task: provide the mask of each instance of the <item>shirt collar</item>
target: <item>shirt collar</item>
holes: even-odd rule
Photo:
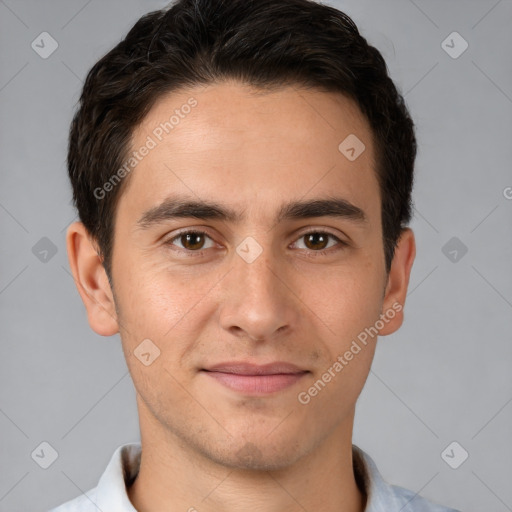
[[[398,506],[399,504],[394,487],[389,484],[384,480],[372,458],[364,451],[355,445],[352,445],[353,463],[355,478],[359,486],[361,491],[365,493],[367,497],[366,506],[364,512],[388,512],[392,510],[399,510]]]
[[[100,479],[96,491],[96,505],[100,511],[116,510],[121,512],[137,512],[128,497],[127,489],[132,483],[139,471],[141,454],[141,442],[123,444],[117,448]]]

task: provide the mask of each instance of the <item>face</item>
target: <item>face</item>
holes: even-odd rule
[[[388,282],[385,267],[380,210],[381,206],[370,127],[354,103],[338,94],[287,88],[263,95],[234,82],[189,89],[160,98],[133,135],[133,150],[151,146],[133,171],[118,204],[112,260],[115,313],[126,359],[136,389],[141,420],[159,436],[179,442],[207,458],[231,467],[283,468],[352,424],[355,403],[367,378],[375,348],[376,336],[361,343],[361,333],[375,324],[400,295]],[[352,133],[366,146],[357,158],[338,147]],[[398,309],[381,332],[388,334],[399,327]],[[169,134],[161,127],[178,109],[179,113]],[[206,203],[191,215],[191,203]],[[318,208],[312,201],[329,201]],[[273,362],[280,365],[256,368]]]

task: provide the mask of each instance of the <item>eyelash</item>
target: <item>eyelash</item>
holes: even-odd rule
[[[207,249],[195,251],[173,247],[173,242],[177,239],[184,235],[191,234],[195,234],[204,235],[213,240],[213,239],[207,232],[199,230],[185,230],[175,235],[164,243],[164,245],[169,246],[172,250],[186,253],[188,257],[197,257],[202,256]],[[320,234],[329,236],[338,242],[339,247],[333,250],[333,248],[318,250],[319,251],[307,250],[308,253],[313,253],[314,257],[330,254],[346,248],[349,244],[340,239],[333,234],[327,231],[322,231],[317,229],[302,233],[297,240],[298,240],[310,234]]]

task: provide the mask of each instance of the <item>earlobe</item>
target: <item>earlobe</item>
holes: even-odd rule
[[[68,228],[66,236],[68,259],[75,283],[86,309],[90,326],[98,334],[104,336],[111,336],[119,332],[115,304],[109,281],[93,241],[85,226],[80,222],[74,222]]]
[[[404,313],[403,311],[405,304],[411,269],[416,255],[415,239],[413,231],[409,228],[404,228],[396,247],[388,278],[381,315],[384,324],[383,328],[379,330],[379,335],[383,336],[391,334],[399,329],[403,323]]]

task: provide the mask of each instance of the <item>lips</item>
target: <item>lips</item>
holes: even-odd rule
[[[224,386],[234,391],[248,395],[263,395],[278,392],[293,385],[303,378],[310,371],[304,370],[293,364],[284,362],[276,362],[260,365],[244,362],[227,362],[212,366],[201,371],[207,376]]]
[[[242,375],[252,375],[257,376],[266,375],[289,374],[294,374],[305,373],[306,371],[290,363],[282,362],[276,362],[260,365],[243,362],[227,362],[215,365],[205,369],[207,371],[227,373]]]

